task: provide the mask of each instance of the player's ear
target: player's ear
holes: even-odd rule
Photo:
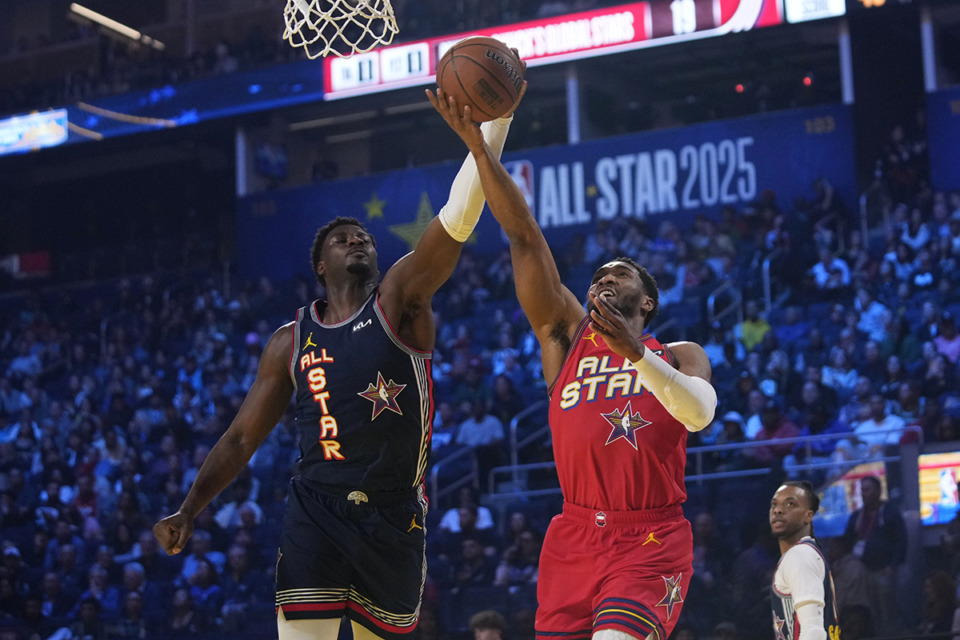
[[[325,268],[323,259],[321,259],[316,263],[315,270],[315,274],[318,276],[325,276]]]

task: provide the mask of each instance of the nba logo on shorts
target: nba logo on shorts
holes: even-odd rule
[[[602,512],[597,512],[595,516],[595,522],[598,527],[603,527],[607,525],[606,519],[606,515]]]

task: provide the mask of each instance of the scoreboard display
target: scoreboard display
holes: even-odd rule
[[[787,23],[795,23],[844,15],[844,0],[650,0],[439,37],[379,48],[347,58],[329,57],[324,59],[324,100],[331,100],[432,83],[435,77],[437,63],[449,47],[465,37],[480,35],[494,37],[517,49],[529,67],[690,41]]]

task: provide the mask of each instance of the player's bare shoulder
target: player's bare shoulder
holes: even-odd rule
[[[269,367],[281,367],[285,372],[288,366],[291,354],[296,352],[295,346],[293,345],[295,321],[292,321],[277,328],[267,342],[261,355],[260,368]]]

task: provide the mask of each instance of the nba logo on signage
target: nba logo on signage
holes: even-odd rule
[[[505,168],[519,187],[524,196],[527,203],[531,210],[535,216],[534,195],[534,168],[530,161],[523,160],[519,161],[504,163]]]

